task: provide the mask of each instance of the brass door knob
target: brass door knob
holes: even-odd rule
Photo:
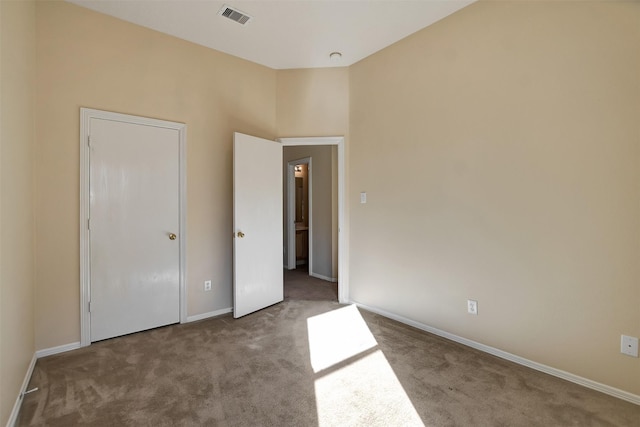
[[[177,238],[176,234],[172,233],[169,234],[169,239],[171,240],[175,240]]]
[[[240,238],[242,238],[246,235],[241,231],[240,230],[237,234],[237,236]]]

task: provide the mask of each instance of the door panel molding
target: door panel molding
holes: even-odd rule
[[[187,239],[186,230],[186,124],[155,119],[87,108],[80,108],[80,115],[80,215],[79,227],[80,235],[80,319],[81,333],[80,346],[89,346],[91,342],[90,314],[89,310],[90,294],[90,254],[89,249],[90,237],[89,232],[90,180],[90,152],[89,147],[90,123],[91,119],[98,119],[165,128],[176,130],[179,136],[179,157],[178,161],[179,173],[179,181],[178,185],[179,193],[179,273],[179,301],[180,323],[186,322],[186,245]]]

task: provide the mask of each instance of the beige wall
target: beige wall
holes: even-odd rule
[[[279,137],[343,136],[348,135],[349,119],[349,68],[326,68],[324,69],[305,69],[279,70],[277,76],[277,129]]]
[[[15,2],[1,1],[0,6],[0,425],[6,424],[21,387],[24,377],[34,353],[33,294],[34,209],[33,202],[34,191],[33,174],[34,107],[35,49],[35,3],[30,1]]]
[[[37,187],[36,348],[41,349],[79,341],[79,193],[79,107],[87,107],[187,123],[187,293],[188,316],[231,307],[232,259],[232,142],[234,130],[268,139],[276,137],[276,71],[63,2],[39,2],[37,6]],[[212,279],[213,291],[203,292],[203,280]]]
[[[298,69],[277,71],[277,132],[279,137],[344,136],[348,142],[349,124],[349,68],[326,68],[324,69]],[[317,225],[331,227],[331,239],[329,251],[331,259],[326,258],[326,265],[330,265],[331,270],[326,270],[323,264],[322,269],[325,273],[316,272],[327,277],[337,278],[338,230],[337,207],[337,150],[333,149],[329,152],[333,159],[326,159],[324,154],[314,159],[314,173],[319,173],[318,178],[322,180],[324,188],[326,168],[331,168],[330,177],[331,182],[326,181],[327,191],[331,191],[331,208],[316,214],[315,209],[320,207],[317,202],[314,206],[314,216],[319,221]],[[302,148],[298,148],[284,156],[286,161],[308,156]],[[314,247],[317,242],[326,242],[324,237],[320,241],[320,236],[326,236],[325,228],[317,228],[314,233]],[[285,152],[294,148],[286,148]],[[315,233],[320,233],[316,238]]]
[[[351,67],[350,118],[351,298],[485,344],[563,370],[640,395],[640,359],[620,354],[620,334],[640,336],[640,208],[638,187],[640,180],[640,2],[480,2],[472,5]],[[466,298],[479,300],[479,316],[466,314]],[[368,204],[358,203],[358,192],[368,191]]]

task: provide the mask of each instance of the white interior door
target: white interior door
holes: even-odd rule
[[[110,120],[91,118],[89,125],[90,151],[89,249],[90,253],[90,310],[91,342],[178,322],[180,318],[180,292],[179,197],[179,135],[177,130],[160,127]]]
[[[234,302],[234,317],[237,318],[282,301],[283,297],[283,270],[282,261],[283,245],[282,238],[283,234],[282,173],[282,147],[279,143],[242,134],[235,132],[234,137]]]

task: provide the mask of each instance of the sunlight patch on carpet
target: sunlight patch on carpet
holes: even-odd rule
[[[307,323],[311,364],[314,371],[316,373],[348,359],[376,346],[377,343],[355,305],[349,306],[308,318]]]
[[[317,376],[314,384],[318,421],[318,427],[353,425],[382,426],[424,426],[412,403],[382,351],[376,348],[378,344],[356,307],[352,305],[316,316],[307,319],[311,365]]]
[[[342,368],[316,379],[315,384],[315,392],[319,427],[354,425],[379,426],[424,426],[419,416],[384,355],[382,351],[378,350]]]

